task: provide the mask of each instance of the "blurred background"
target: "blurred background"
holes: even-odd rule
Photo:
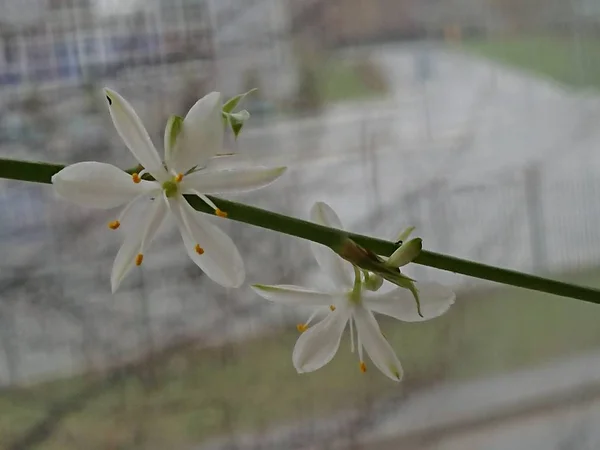
[[[169,114],[183,115],[198,98],[214,88],[229,97],[255,87],[260,89],[243,104],[253,115],[237,141],[228,136],[226,148],[242,161],[290,167],[286,175],[270,188],[233,199],[305,219],[314,200],[326,201],[337,211],[348,229],[390,239],[406,226],[414,225],[429,250],[600,287],[600,0],[0,0],[0,156],[65,163],[96,159],[128,168],[135,163],[113,128],[100,90],[105,85],[117,90],[132,102],[158,146]],[[176,228],[165,227],[139,270],[133,271],[116,295],[110,295],[109,276],[121,237],[105,226],[118,212],[87,210],[55,199],[49,186],[0,180],[0,448],[9,450],[226,449],[600,449],[600,307],[557,297],[507,288],[417,266],[409,269],[420,280],[438,280],[457,289],[458,302],[444,317],[416,325],[380,320],[406,371],[405,382],[394,384],[374,369],[361,375],[346,335],[336,359],[317,373],[297,375],[290,356],[305,311],[268,304],[249,289],[227,290],[216,285],[185,257]],[[214,218],[233,237],[246,261],[248,282],[316,285],[320,276],[306,241]]]

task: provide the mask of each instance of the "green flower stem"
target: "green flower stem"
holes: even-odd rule
[[[305,239],[337,249],[344,240],[349,238],[357,244],[379,255],[390,256],[398,247],[394,242],[384,240],[326,227],[310,222],[239,203],[210,196],[216,206],[227,213],[229,219],[238,221]],[[423,250],[413,262],[422,265],[500,283],[581,300],[592,303],[600,304],[600,289],[585,287],[479,263],[433,252]],[[0,159],[0,178],[51,184],[51,177],[65,166],[63,165]],[[196,196],[185,196],[190,204],[199,211],[210,214],[215,212]],[[127,171],[133,173],[134,169]]]

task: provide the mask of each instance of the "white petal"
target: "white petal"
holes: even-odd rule
[[[188,254],[193,261],[214,281],[225,287],[240,287],[245,277],[245,271],[243,261],[235,245],[228,235],[202,217],[202,213],[194,210],[181,195],[169,200],[170,208],[174,215],[177,222]],[[194,250],[197,244],[204,250],[204,254],[199,254]]]
[[[138,219],[138,225],[131,228],[125,236],[123,243],[117,254],[113,266],[111,276],[111,285],[112,293],[115,293],[122,281],[130,270],[134,267],[137,256],[149,247],[152,241],[164,219],[168,210],[166,202],[160,197],[151,202],[147,211],[142,219]]]
[[[329,313],[327,317],[301,334],[295,346],[292,357],[294,366],[299,373],[310,372],[314,371],[322,367],[330,361],[335,355],[339,347],[341,338],[349,318],[349,312],[347,308],[343,307],[339,307],[334,311]]]
[[[154,146],[143,124],[131,105],[121,96],[117,92],[104,88],[109,106],[109,110],[113,123],[119,134],[129,149],[142,166],[152,174],[157,180],[165,180],[166,174],[162,164],[161,159]]]
[[[394,381],[401,381],[403,374],[402,366],[390,344],[384,337],[381,332],[378,324],[372,313],[361,305],[354,308],[354,317],[358,336],[367,353],[372,361],[379,370]]]
[[[412,322],[418,322],[431,319],[439,316],[445,313],[455,301],[455,295],[453,291],[446,287],[436,283],[415,283],[419,292],[419,296],[423,318],[418,314],[416,302],[412,294],[409,290],[399,287],[387,293],[364,295],[365,305],[372,311],[390,316],[403,321]]]
[[[205,194],[244,192],[261,188],[270,184],[282,175],[286,171],[286,167],[266,168],[258,167],[254,168],[210,171],[206,170],[201,170],[185,177],[181,184],[181,188],[184,193],[191,193],[195,191]]]
[[[55,192],[60,196],[79,205],[104,209],[110,209],[128,203],[136,197],[146,192],[150,195],[153,191],[161,190],[157,183],[142,180],[139,184],[134,183],[130,175],[118,168],[109,164],[97,162],[81,162],[66,167],[52,177],[52,181]]]
[[[354,272],[351,264],[343,259],[327,246],[315,243],[311,243],[311,249],[315,258],[320,266],[326,274],[332,281],[335,287],[344,289],[353,286]],[[342,229],[342,224],[335,211],[324,202],[316,202],[311,209],[310,217],[313,222],[322,225]]]
[[[328,247],[317,243],[311,242],[311,249],[316,260],[321,268],[331,280],[334,286],[339,289],[347,289],[352,287],[354,274],[352,264],[344,260]]]
[[[183,124],[176,147],[171,153],[171,157],[167,167],[183,174],[196,165],[203,166],[212,157],[221,151],[223,145],[224,129],[221,110],[222,106],[221,94],[217,92],[212,92],[196,102],[184,119]]]
[[[297,306],[327,306],[338,303],[344,298],[344,293],[334,294],[315,291],[298,286],[286,285],[266,285],[256,284],[251,287],[258,294],[269,301]]]
[[[323,202],[316,202],[311,209],[310,215],[311,221],[326,226],[339,229],[344,229],[341,221],[335,212],[330,206]]]

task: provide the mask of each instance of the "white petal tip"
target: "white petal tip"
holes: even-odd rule
[[[105,87],[103,90],[104,95],[106,96],[106,100],[108,101],[109,105],[112,105],[112,103],[115,92]]]
[[[271,183],[275,181],[279,178],[287,171],[287,167],[283,166],[281,167],[277,167],[272,169],[270,173],[268,178],[271,179]]]
[[[272,287],[271,286],[258,283],[256,283],[249,286],[255,290],[267,290]]]
[[[273,286],[266,285],[260,284],[254,284],[250,286],[253,291],[258,295],[263,298],[267,300],[273,301],[273,294],[276,294],[278,291],[277,287]]]
[[[260,295],[262,295],[261,294],[266,287],[265,285],[257,284],[254,284],[250,285],[250,287],[253,291]]]
[[[217,91],[212,91],[206,95],[205,98],[208,100],[219,100],[221,97],[221,93]]]

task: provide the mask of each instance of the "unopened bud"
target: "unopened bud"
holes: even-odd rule
[[[376,274],[370,273],[368,277],[365,281],[364,285],[366,289],[371,291],[375,291],[379,290],[382,285],[384,281],[382,277]]]
[[[401,267],[413,261],[420,253],[422,249],[422,238],[416,238],[404,243],[391,255],[387,261],[388,265],[396,268]]]

